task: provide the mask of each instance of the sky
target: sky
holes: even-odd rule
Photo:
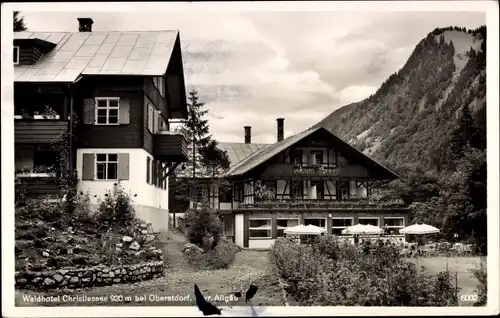
[[[209,13],[196,11],[174,12],[39,12],[26,10],[22,12],[29,31],[78,31],[77,17],[90,17],[94,20],[93,31],[142,31],[178,29],[182,43],[185,79],[188,89],[194,87],[200,92],[201,102],[206,102],[210,129],[215,139],[221,142],[244,142],[244,126],[252,126],[252,143],[272,143],[276,141],[276,118],[285,118],[285,137],[298,133],[316,123],[338,108],[353,102],[358,102],[375,92],[389,75],[398,71],[404,64],[419,41],[437,27],[455,26],[475,28],[486,23],[485,14],[481,12],[409,12],[309,11],[213,12]]]

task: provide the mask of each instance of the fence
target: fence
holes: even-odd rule
[[[459,306],[473,306],[474,302],[478,300],[478,296],[476,290],[478,283],[471,270],[486,267],[486,261],[485,257],[455,257],[437,256],[435,257],[423,257],[409,258],[419,267],[423,266],[429,273],[436,273],[444,271],[448,271],[450,275],[455,287],[458,287],[457,296]]]

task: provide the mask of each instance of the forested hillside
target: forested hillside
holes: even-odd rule
[[[381,161],[398,173],[401,178],[380,187],[382,197],[400,197],[412,207],[411,222],[423,222],[439,227],[443,238],[455,241],[457,234],[459,240],[476,243],[482,253],[486,253],[487,224],[486,217],[486,26],[473,30],[456,27],[436,29],[418,44],[403,68],[389,77],[373,95],[362,101],[345,106],[329,115],[319,123],[367,154]]]
[[[483,27],[473,30],[467,30],[463,28],[452,27],[443,29],[436,29],[418,44],[403,68],[389,77],[382,85],[376,93],[363,101],[345,106],[329,115],[318,124],[330,129],[339,136],[366,153],[383,161],[394,169],[411,162],[421,164],[425,170],[439,169],[447,159],[446,149],[449,139],[458,119],[461,107],[468,106],[473,113],[479,127],[485,132],[486,104],[485,36],[487,28]]]

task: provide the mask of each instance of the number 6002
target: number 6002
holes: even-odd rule
[[[461,295],[460,298],[462,301],[477,301],[478,297],[476,294],[468,294],[466,295]]]

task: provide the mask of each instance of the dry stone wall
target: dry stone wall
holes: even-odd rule
[[[72,268],[38,272],[32,271],[21,271],[15,273],[16,288],[21,289],[50,289],[63,287],[76,288],[110,285],[120,283],[128,283],[156,278],[163,276],[165,266],[163,261],[151,262],[133,265],[129,265],[111,266],[109,267],[101,265],[89,268],[81,269],[70,269]]]

